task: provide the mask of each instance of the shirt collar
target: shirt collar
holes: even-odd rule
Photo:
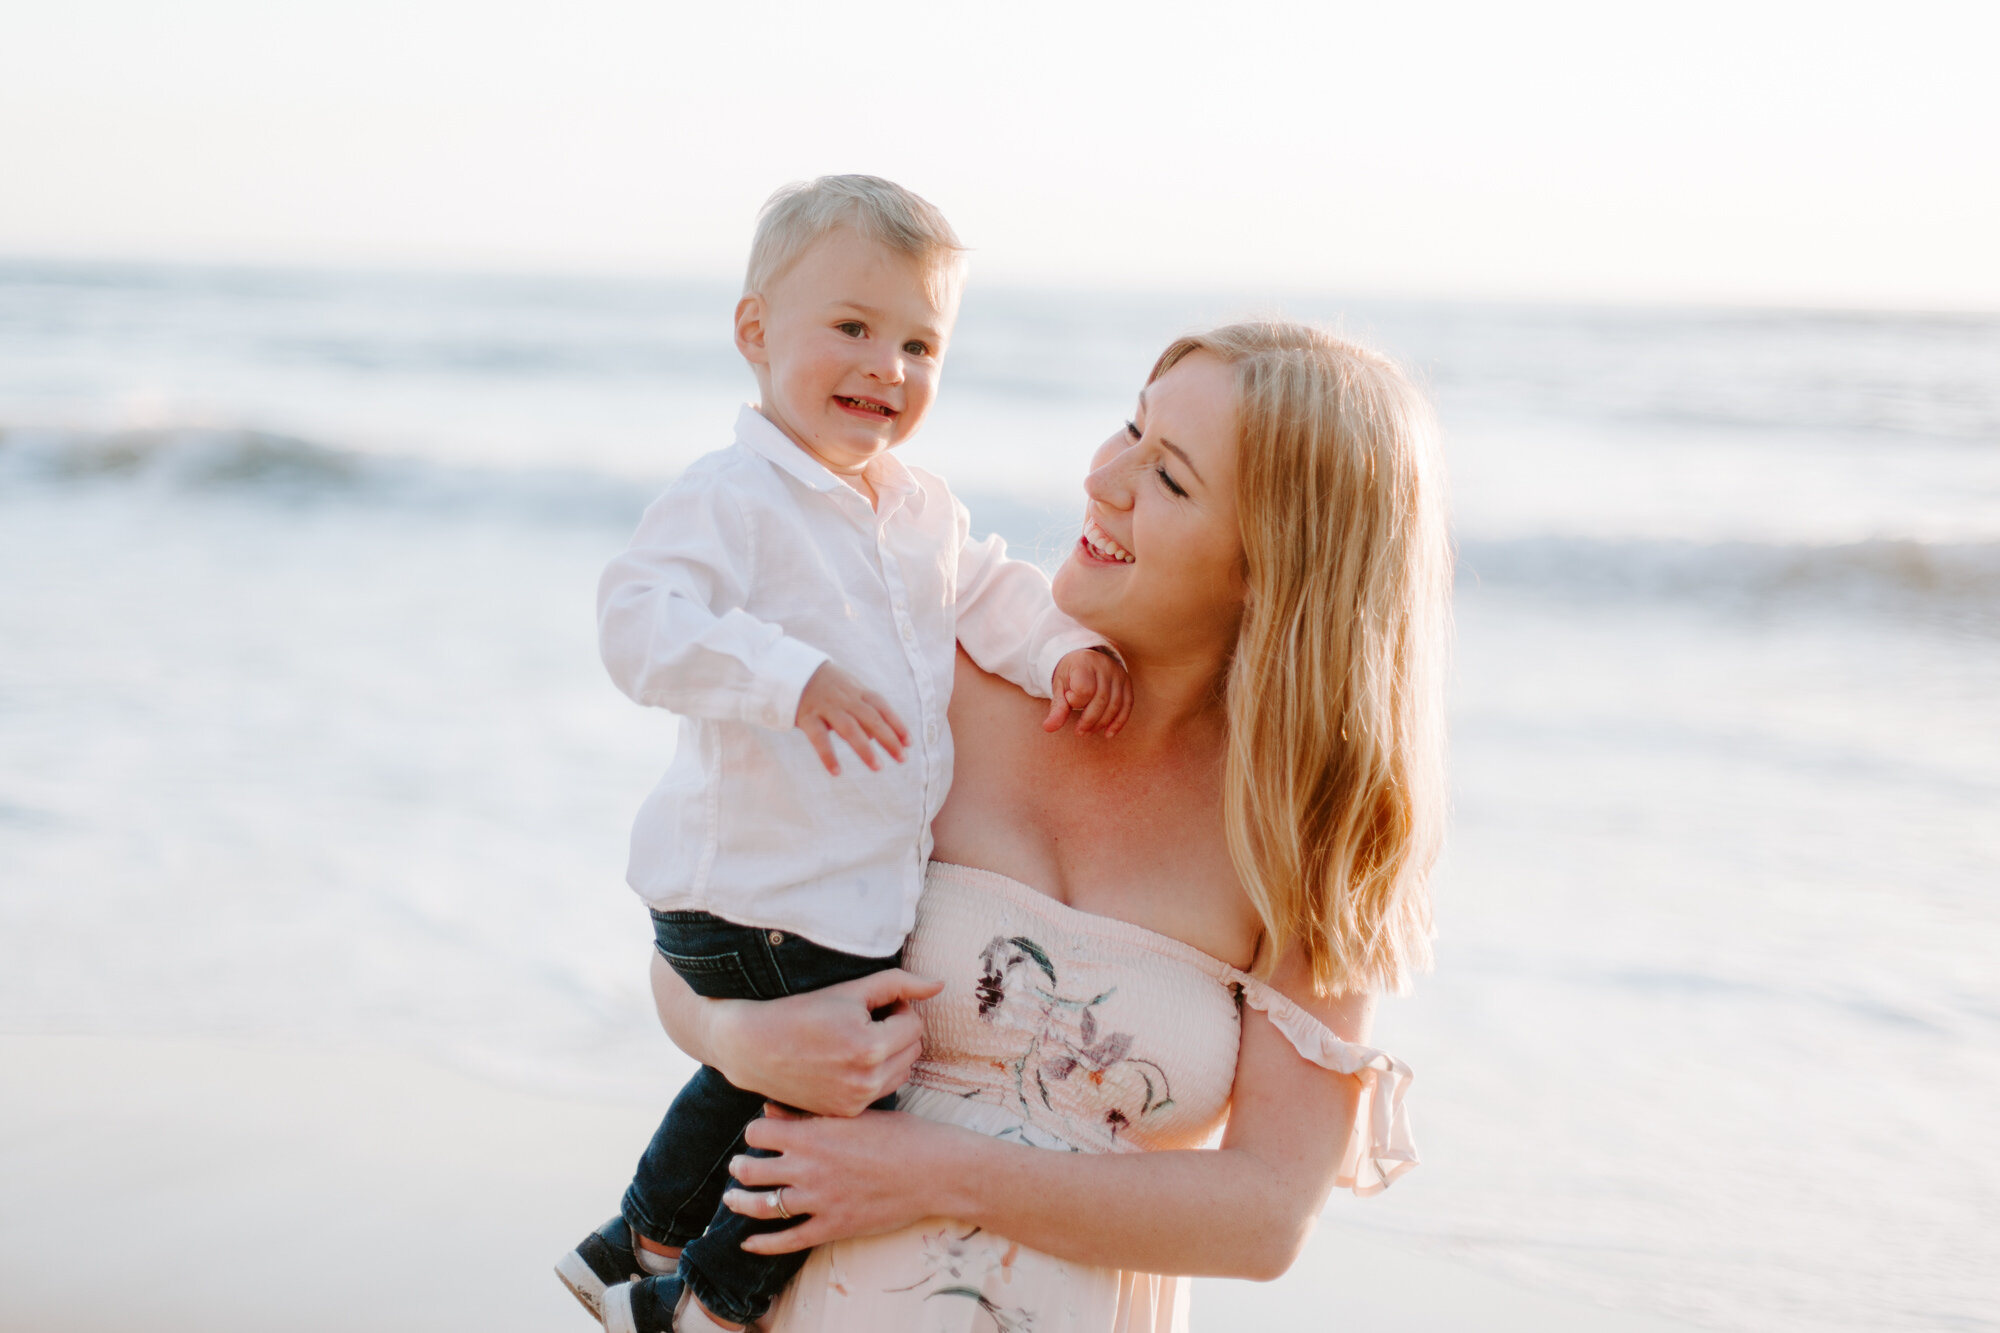
[[[805,451],[754,406],[746,403],[741,408],[735,427],[736,439],[775,466],[815,490],[822,492],[853,489],[848,484]],[[868,463],[863,473],[878,492],[885,495],[906,496],[917,490],[916,482],[904,465],[886,451]]]

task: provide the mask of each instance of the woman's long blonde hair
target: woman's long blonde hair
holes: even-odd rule
[[[1429,966],[1432,929],[1428,882],[1444,823],[1442,680],[1452,570],[1434,418],[1424,397],[1389,359],[1317,328],[1278,321],[1234,324],[1178,340],[1159,357],[1154,380],[1190,354],[1208,353],[1233,366],[1237,391],[1238,493],[1248,598],[1227,681],[1226,831],[1233,862],[1266,929],[1269,960],[1294,946],[1303,950],[1319,993],[1407,988],[1412,973]]]

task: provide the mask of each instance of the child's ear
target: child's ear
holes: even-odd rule
[[[736,306],[734,320],[735,342],[740,354],[749,362],[756,365],[767,364],[768,356],[765,346],[765,308],[761,295],[753,293],[744,296]]]

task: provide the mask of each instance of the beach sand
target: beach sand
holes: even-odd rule
[[[10,1333],[227,1333],[245,1331],[545,1330],[582,1333],[591,1325],[549,1270],[575,1237],[608,1214],[657,1113],[629,1106],[557,1099],[506,1089],[400,1053],[202,1039],[0,1035],[0,1328]],[[1683,1326],[1523,1291],[1450,1261],[1408,1253],[1345,1228],[1324,1227],[1293,1272],[1276,1284],[1200,1281],[1193,1316],[1197,1333],[1282,1329],[1453,1330],[1603,1330],[1609,1333],[1664,1333]]]

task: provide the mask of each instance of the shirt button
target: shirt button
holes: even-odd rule
[[[785,936],[783,932],[778,930],[770,930],[768,934],[769,943],[773,945],[780,945],[785,941]]]
[[[935,743],[938,736],[938,726],[934,721],[927,725],[925,733],[927,742]]]
[[[907,641],[914,642],[916,638],[916,634],[912,625],[908,623],[904,623],[902,630],[902,637]]]

